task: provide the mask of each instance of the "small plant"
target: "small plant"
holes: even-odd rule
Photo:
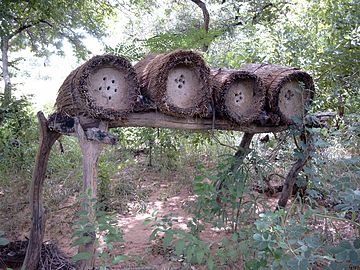
[[[246,235],[243,230],[238,234],[247,236],[239,239],[238,240],[246,269],[262,269],[266,268],[275,269],[311,269],[315,267],[320,267],[323,269],[348,269],[352,266],[360,266],[360,239],[346,240],[334,245],[324,235],[308,225],[311,219],[315,217],[318,213],[308,210],[305,214],[300,213],[290,216],[290,211],[279,210],[275,212],[267,212],[260,214],[260,218],[255,222],[254,227],[249,227]],[[337,218],[329,216],[322,216],[328,219]]]
[[[114,167],[111,162],[107,162],[103,157],[98,164],[99,170],[98,177],[99,183],[98,185],[99,189],[99,193],[98,198],[99,196],[99,202],[103,205],[104,209],[105,210],[109,209],[109,199],[111,196],[111,172],[114,171]]]
[[[180,229],[173,228],[174,224],[179,221],[173,217],[173,214],[166,215],[161,218],[157,217],[157,212],[153,212],[152,217],[145,219],[145,224],[148,224],[153,221],[155,223],[151,226],[155,228],[150,236],[150,240],[154,240],[161,237],[163,246],[165,250],[173,246],[175,250],[175,254],[179,259],[183,258],[187,263],[205,265],[211,270],[216,269],[215,260],[210,251],[210,244],[207,243],[200,239],[199,234],[205,227],[197,220],[193,219],[186,224],[190,232]]]
[[[198,166],[199,174],[195,177],[194,186],[194,192],[198,197],[195,207],[194,213],[196,217],[213,223],[218,228],[230,226],[231,230],[235,232],[238,230],[241,216],[240,215],[240,210],[244,208],[248,209],[247,214],[251,215],[257,203],[257,200],[245,202],[243,199],[248,187],[247,183],[249,179],[249,169],[248,164],[242,161],[238,164],[235,164],[236,161],[233,156],[224,159],[218,166],[215,172],[206,170],[202,165]]]
[[[112,264],[117,264],[127,259],[127,256],[112,256],[111,253],[114,249],[115,244],[123,242],[123,234],[117,226],[116,214],[104,211],[104,205],[100,203],[94,203],[93,199],[88,203],[93,205],[95,215],[95,219],[90,216],[89,212],[85,211],[80,211],[78,214],[78,218],[75,223],[75,230],[73,234],[73,246],[80,246],[85,245],[91,242],[95,239],[97,245],[101,241],[103,241],[105,247],[97,250],[99,251],[95,254],[101,263],[101,269],[105,269],[110,260]],[[86,252],[80,252],[72,258],[74,262],[90,259],[93,254]],[[85,195],[81,196],[86,198],[89,196]]]

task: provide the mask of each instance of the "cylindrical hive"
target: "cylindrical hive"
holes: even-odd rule
[[[269,64],[247,64],[240,69],[252,72],[261,78],[266,89],[267,101],[267,106],[270,112],[278,114],[282,123],[285,124],[290,124],[294,123],[294,119],[303,117],[307,106],[312,100],[314,96],[314,84],[311,76],[307,73],[295,68]]]
[[[105,120],[111,120],[123,117],[133,109],[139,90],[139,85],[135,71],[130,62],[125,58],[112,55],[104,55],[94,57],[70,73],[60,88],[56,102],[57,111],[72,116],[82,115]]]
[[[211,88],[209,84],[209,69],[200,55],[191,51],[178,50],[170,53],[155,55],[150,55],[135,65],[135,67],[140,83],[142,93],[147,97],[154,101],[160,111],[166,114],[174,116],[182,117],[199,115],[200,116],[206,113],[211,99]]]
[[[261,121],[260,117],[263,115],[265,102],[265,91],[262,85],[260,78],[254,74],[246,71],[218,69],[220,70],[211,70],[212,86],[213,84],[215,107],[217,112],[228,117],[231,120],[240,125],[247,125]]]

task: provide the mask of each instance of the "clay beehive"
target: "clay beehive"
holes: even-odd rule
[[[139,85],[135,71],[130,62],[124,58],[112,55],[104,55],[94,57],[70,73],[60,88],[56,102],[57,111],[71,116],[84,115],[89,117],[110,120],[123,117],[132,110],[139,90]]]
[[[247,64],[240,69],[252,72],[261,78],[266,89],[267,101],[267,106],[270,111],[279,115],[281,123],[285,124],[289,124],[293,123],[295,118],[303,118],[306,108],[314,97],[314,84],[311,76],[307,73],[295,68],[269,64]]]
[[[162,112],[169,115],[181,117],[200,115],[201,116],[207,112],[211,97],[211,88],[209,85],[209,74],[210,72],[203,59],[199,54],[191,51],[178,50],[170,53],[155,55],[150,55],[135,65],[135,67],[140,83],[142,93],[156,103],[158,109]]]
[[[261,80],[254,74],[246,71],[230,70],[218,69],[220,70],[212,70],[211,75],[214,92],[215,107],[217,112],[221,115],[225,115],[231,120],[240,125],[248,125],[259,121],[264,109],[265,101],[265,95]]]

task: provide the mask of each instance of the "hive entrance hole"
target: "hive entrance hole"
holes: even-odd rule
[[[240,101],[244,98],[243,97],[242,91],[235,91],[234,95],[235,97],[235,102],[237,103],[242,102]]]
[[[289,119],[291,119],[295,117],[302,117],[304,113],[304,105],[303,88],[299,82],[297,81],[290,81],[286,83],[285,83],[280,90],[278,103],[279,109],[283,115],[284,115]]]
[[[100,106],[106,109],[125,109],[130,106],[129,101],[129,95],[128,84],[125,78],[126,72],[118,69],[114,67],[105,67],[99,69],[94,72],[89,76],[89,80],[90,88],[92,89],[91,94],[97,106]]]
[[[227,110],[232,112],[237,115],[244,115],[248,110],[254,106],[253,101],[254,103],[254,88],[255,84],[254,80],[250,79],[239,79],[231,84],[225,97],[225,105]]]
[[[173,104],[178,107],[186,109],[195,106],[199,97],[198,93],[201,87],[200,81],[198,76],[194,69],[190,66],[184,65],[179,65],[174,68],[170,70],[167,80],[166,89],[166,94]]]

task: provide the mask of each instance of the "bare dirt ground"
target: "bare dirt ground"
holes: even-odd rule
[[[164,250],[161,241],[150,241],[149,238],[154,228],[149,224],[145,225],[144,221],[156,212],[159,217],[170,214],[179,219],[175,226],[186,230],[186,223],[191,219],[191,215],[186,210],[196,198],[191,191],[191,186],[195,173],[194,167],[189,167],[184,170],[164,173],[149,167],[142,163],[118,172],[115,176],[114,181],[129,181],[134,178],[138,183],[137,190],[146,194],[141,202],[128,200],[128,210],[117,214],[118,226],[123,230],[125,242],[117,246],[113,255],[128,255],[130,259],[110,269],[157,269],[162,270],[189,269],[202,270],[207,268],[203,266],[188,266],[169,250]],[[79,209],[77,194],[70,196],[60,205],[52,207],[48,214],[45,239],[55,242],[66,255],[70,257],[76,254],[77,248],[71,246],[71,236],[73,232],[73,223],[76,218],[76,213]],[[25,239],[28,234],[30,223],[30,213],[26,203],[27,195],[18,198],[18,203],[15,204],[17,212],[12,215],[8,212],[4,214],[4,207],[1,214],[9,221],[12,216],[21,222],[17,223],[13,221],[12,226],[7,232],[7,236],[11,240]],[[217,230],[207,225],[205,230],[200,237],[216,246],[222,239],[231,234],[223,230]],[[336,227],[344,233],[350,235],[354,233],[351,227],[341,222],[335,222]],[[275,209],[278,194],[271,197],[262,194],[271,208]],[[237,263],[225,266],[219,269],[242,269],[242,261]],[[320,230],[328,230],[327,225],[320,219],[317,224],[311,224]],[[7,204],[11,198],[1,195]],[[119,197],[111,199],[120,201],[124,198]],[[103,244],[100,238],[100,249]],[[329,237],[334,234],[330,230]]]

